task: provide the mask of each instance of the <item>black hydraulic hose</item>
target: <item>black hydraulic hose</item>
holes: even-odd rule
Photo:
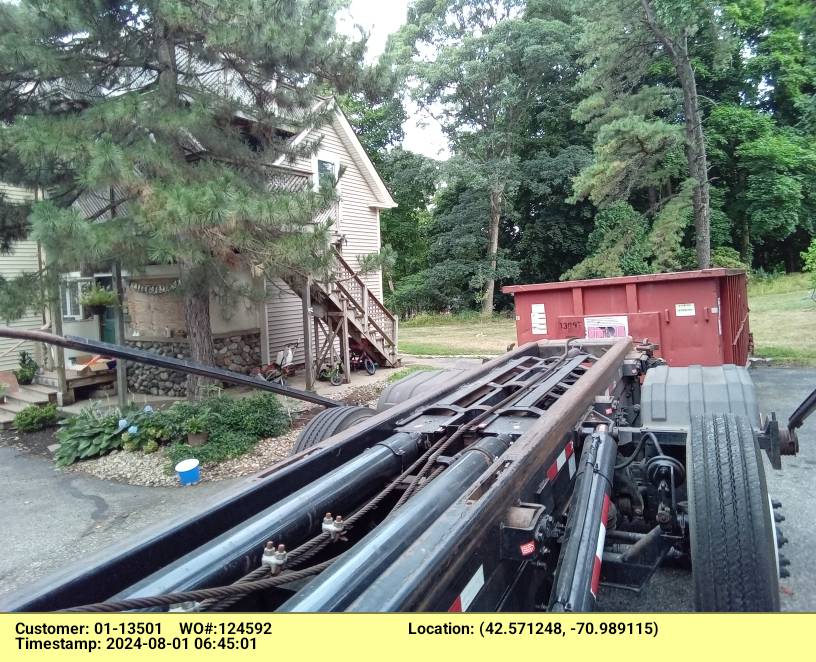
[[[323,573],[280,607],[279,611],[294,612],[317,612],[342,610],[352,602],[372,581],[386,570],[422,532],[448,508],[510,445],[511,436],[487,437],[466,448],[443,473],[347,552],[339,557],[331,569]]]
[[[802,426],[804,422],[816,409],[816,388],[802,402],[791,415],[788,422],[788,428],[792,431]]]
[[[656,436],[651,432],[643,432],[635,449],[631,455],[627,457],[619,463],[615,465],[614,469],[619,470],[625,468],[635,461],[641,450],[647,438],[651,439],[657,450],[659,455],[663,455],[663,453]]]

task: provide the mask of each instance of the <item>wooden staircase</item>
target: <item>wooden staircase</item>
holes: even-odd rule
[[[399,365],[398,350],[398,318],[387,309],[358,274],[344,259],[336,249],[333,249],[333,277],[328,284],[309,279],[307,306],[314,312],[314,325],[317,333],[311,333],[313,342],[322,338],[324,347],[333,344],[336,338],[340,339],[341,348],[345,346],[344,335],[364,348],[378,366],[394,367]],[[288,285],[302,298],[306,297],[306,282],[301,276],[291,275],[284,278]],[[306,352],[319,367],[321,360],[320,342],[315,342],[315,352]]]

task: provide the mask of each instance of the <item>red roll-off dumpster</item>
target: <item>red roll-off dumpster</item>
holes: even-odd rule
[[[746,274],[741,270],[717,268],[704,270],[524,285],[505,286],[502,291],[514,295],[518,344],[537,340],[582,337],[588,338],[630,336],[637,341],[647,339],[660,345],[657,354],[674,366],[736,364],[747,365],[749,348],[749,328]]]

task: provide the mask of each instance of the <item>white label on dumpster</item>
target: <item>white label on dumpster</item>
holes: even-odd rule
[[[532,304],[531,309],[531,318],[532,334],[537,335],[545,335],[548,333],[547,328],[547,324],[545,306],[544,304],[539,303],[537,304]]]
[[[585,333],[585,338],[599,338],[626,337],[628,334],[628,318],[625,314],[621,316],[610,316],[584,317]]]
[[[695,316],[696,312],[694,303],[679,303],[675,305],[675,312],[677,317]]]

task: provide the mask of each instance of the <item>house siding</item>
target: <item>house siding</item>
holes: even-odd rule
[[[12,279],[26,272],[38,271],[38,263],[37,244],[33,241],[14,242],[10,253],[0,255],[0,276],[6,279]],[[18,365],[18,351],[25,350],[34,353],[33,343],[25,342],[13,351],[9,351],[19,341],[12,339],[0,338],[0,371],[15,369]],[[23,318],[8,323],[13,328],[38,330],[43,325],[42,314],[31,312]],[[1,323],[7,323],[4,318]]]
[[[346,237],[342,252],[346,261],[355,269],[359,267],[358,256],[379,252],[381,245],[378,205],[378,201],[363,174],[362,167],[345,144],[336,121],[321,128],[322,139],[316,156],[324,155],[339,162],[343,174],[339,182],[339,218],[335,220],[334,230]],[[265,305],[265,315],[267,323],[267,360],[274,360],[276,355],[287,343],[298,342],[299,346],[295,353],[295,360],[298,364],[304,361],[301,298],[280,281],[275,281],[268,286],[270,296]],[[377,271],[362,276],[368,287],[378,298],[382,298],[382,273]],[[313,171],[313,160],[307,157],[301,157],[288,164],[301,170]]]
[[[302,301],[283,281],[276,279],[267,285],[268,298],[264,306],[265,316],[267,327],[267,353],[263,358],[266,363],[273,361],[280,350],[284,349],[286,344],[298,342],[298,346],[294,353],[294,363],[304,363],[304,335],[302,325]]]

